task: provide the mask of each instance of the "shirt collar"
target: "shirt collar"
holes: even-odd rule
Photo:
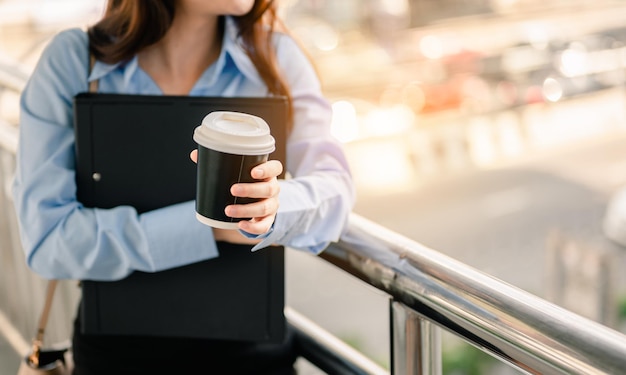
[[[239,29],[234,19],[230,16],[226,18],[222,54],[228,53],[241,73],[249,79],[260,85],[265,85],[265,84],[249,56],[245,51],[242,38],[239,35]]]
[[[209,86],[215,83],[231,60],[237,70],[248,79],[258,85],[265,86],[264,82],[253,63],[250,59],[243,46],[243,41],[239,34],[239,29],[235,21],[231,16],[225,17],[224,34],[222,44],[222,49],[219,57],[215,64],[215,68],[208,79],[204,79],[199,83],[198,87]]]
[[[196,85],[200,88],[214,84],[223,71],[226,65],[228,55],[241,74],[256,84],[264,86],[265,84],[253,63],[245,51],[241,37],[238,35],[239,31],[235,21],[232,17],[225,17],[224,33],[221,53],[214,65],[214,69],[209,68],[202,77],[200,82]],[[89,82],[101,79],[113,71],[119,68],[123,69],[124,83],[125,87],[128,88],[139,67],[138,66],[137,56],[135,55],[131,60],[112,64],[108,64],[100,61],[96,61],[89,77]],[[211,70],[210,78],[204,76]]]

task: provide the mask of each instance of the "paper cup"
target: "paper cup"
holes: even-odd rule
[[[202,124],[195,129],[193,139],[198,145],[196,211],[196,216],[199,221],[212,227],[226,229],[236,229],[238,221],[247,219],[227,217],[224,211],[226,206],[234,204],[244,204],[253,202],[257,199],[235,197],[231,195],[230,190],[231,186],[236,183],[256,182],[251,176],[251,169],[268,160],[268,155],[275,150],[275,139],[271,136],[269,126],[264,120],[256,116],[235,112],[226,112],[220,111],[210,113],[203,119]]]

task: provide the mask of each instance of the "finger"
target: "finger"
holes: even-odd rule
[[[277,160],[270,160],[266,162],[259,165],[255,167],[251,170],[251,176],[255,179],[264,179],[276,177],[280,175],[283,170],[283,166],[281,162]]]
[[[198,150],[196,148],[195,150],[191,151],[190,156],[191,160],[196,163],[197,163],[198,154]]]
[[[230,191],[232,195],[236,197],[259,198],[269,198],[274,197],[278,195],[280,191],[280,185],[276,179],[277,178],[272,178],[271,180],[263,182],[247,183],[240,183],[232,185]]]
[[[225,214],[230,217],[235,218],[259,218],[275,214],[279,208],[278,199],[263,199],[259,201],[247,204],[237,205],[230,205],[225,208]]]
[[[266,233],[271,227],[275,219],[275,215],[271,215],[261,218],[257,218],[250,220],[246,220],[238,222],[238,228],[248,233],[253,234],[260,235]]]

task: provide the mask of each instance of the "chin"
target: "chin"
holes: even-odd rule
[[[246,14],[250,12],[255,2],[255,0],[231,0],[229,6],[231,8],[230,15],[239,16],[245,15]]]

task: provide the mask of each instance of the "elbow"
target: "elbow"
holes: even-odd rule
[[[344,192],[338,195],[332,205],[336,213],[339,214],[341,220],[343,220],[342,228],[346,224],[350,214],[353,210],[356,203],[357,196],[356,195],[356,188],[353,181],[351,174],[347,171],[338,176],[342,183],[338,186],[343,186]]]
[[[26,259],[26,264],[31,271],[45,279],[79,279],[82,272],[77,272],[77,267],[72,266],[75,262],[64,255],[63,244],[56,243],[54,236],[49,233],[41,237],[36,241],[25,239],[23,241],[23,247]]]
[[[56,267],[51,266],[51,260],[52,258],[41,245],[31,246],[33,247],[23,247],[26,254],[26,264],[30,270],[39,276],[45,279],[66,279],[71,278],[62,272]]]
[[[351,212],[352,212],[354,203],[353,196],[344,195],[335,199],[327,206],[330,211],[324,215],[327,221],[324,226],[325,230],[317,231],[321,234],[318,239],[308,250],[314,254],[318,255],[324,251],[330,244],[338,242],[346,230]]]
[[[67,263],[59,259],[58,248],[54,243],[55,241],[53,231],[49,228],[44,228],[41,222],[34,220],[25,219],[30,215],[24,215],[21,217],[18,215],[21,245],[25,258],[26,265],[31,271],[45,279],[64,279],[72,277],[66,271]]]
[[[60,230],[57,225],[57,230],[52,230],[43,235],[35,237],[38,241],[24,241],[24,250],[26,257],[26,263],[29,269],[40,276],[46,279],[104,280],[111,281],[122,279],[131,272],[127,263],[110,253],[98,251],[98,244],[89,240],[69,240],[73,235]],[[84,251],[80,249],[92,249],[92,251]]]
[[[113,262],[99,261],[95,261],[88,256],[76,256],[75,251],[61,245],[61,247],[52,247],[44,242],[44,243],[27,251],[26,262],[29,269],[41,277],[47,279],[57,279],[111,281],[121,280],[130,274],[129,268],[117,265],[119,267],[102,267]]]

